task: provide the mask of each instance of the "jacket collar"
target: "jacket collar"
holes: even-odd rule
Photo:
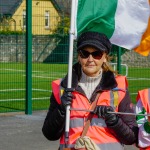
[[[117,87],[117,83],[115,79],[114,73],[110,71],[106,71],[108,72],[103,72],[101,81],[100,82],[96,89],[97,90],[110,90],[116,87]],[[80,80],[81,74],[81,65],[78,63],[77,63],[73,66],[72,73],[72,88],[79,89],[77,88],[78,86],[78,81]],[[67,88],[68,77],[68,73],[62,81],[61,84],[62,87]]]

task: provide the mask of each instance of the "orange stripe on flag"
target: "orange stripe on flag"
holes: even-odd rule
[[[142,39],[140,44],[136,49],[135,47],[134,51],[144,56],[148,56],[150,52],[150,18],[149,20],[148,27],[145,33],[143,34]]]
[[[142,39],[140,45],[134,49],[134,51],[144,56],[148,56],[150,52],[150,16],[149,18],[148,25],[146,30],[142,37]],[[149,0],[149,4],[150,2],[150,0]]]

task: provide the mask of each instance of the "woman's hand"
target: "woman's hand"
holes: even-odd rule
[[[116,114],[110,113],[108,112],[114,112],[114,109],[110,106],[99,105],[98,107],[97,105],[94,111],[94,113],[98,115],[99,119],[100,117],[104,118],[105,121],[107,125],[111,126],[116,124],[118,121],[118,116]]]
[[[66,106],[71,105],[73,97],[74,98],[76,97],[71,93],[75,90],[72,88],[66,88],[64,91],[63,95],[61,97],[61,106],[62,110],[66,110]]]

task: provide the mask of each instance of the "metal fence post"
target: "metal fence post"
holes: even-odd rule
[[[26,104],[25,113],[28,114],[32,114],[32,0],[26,0]]]

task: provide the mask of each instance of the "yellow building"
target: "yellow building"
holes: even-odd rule
[[[59,6],[58,6],[56,1],[52,0],[32,0],[32,31],[33,35],[45,35],[52,34],[53,32],[57,27],[59,20],[60,22],[60,18],[61,12]],[[0,0],[3,1],[0,5],[1,26],[0,30],[21,31],[25,31],[26,29],[26,1],[24,0]]]

